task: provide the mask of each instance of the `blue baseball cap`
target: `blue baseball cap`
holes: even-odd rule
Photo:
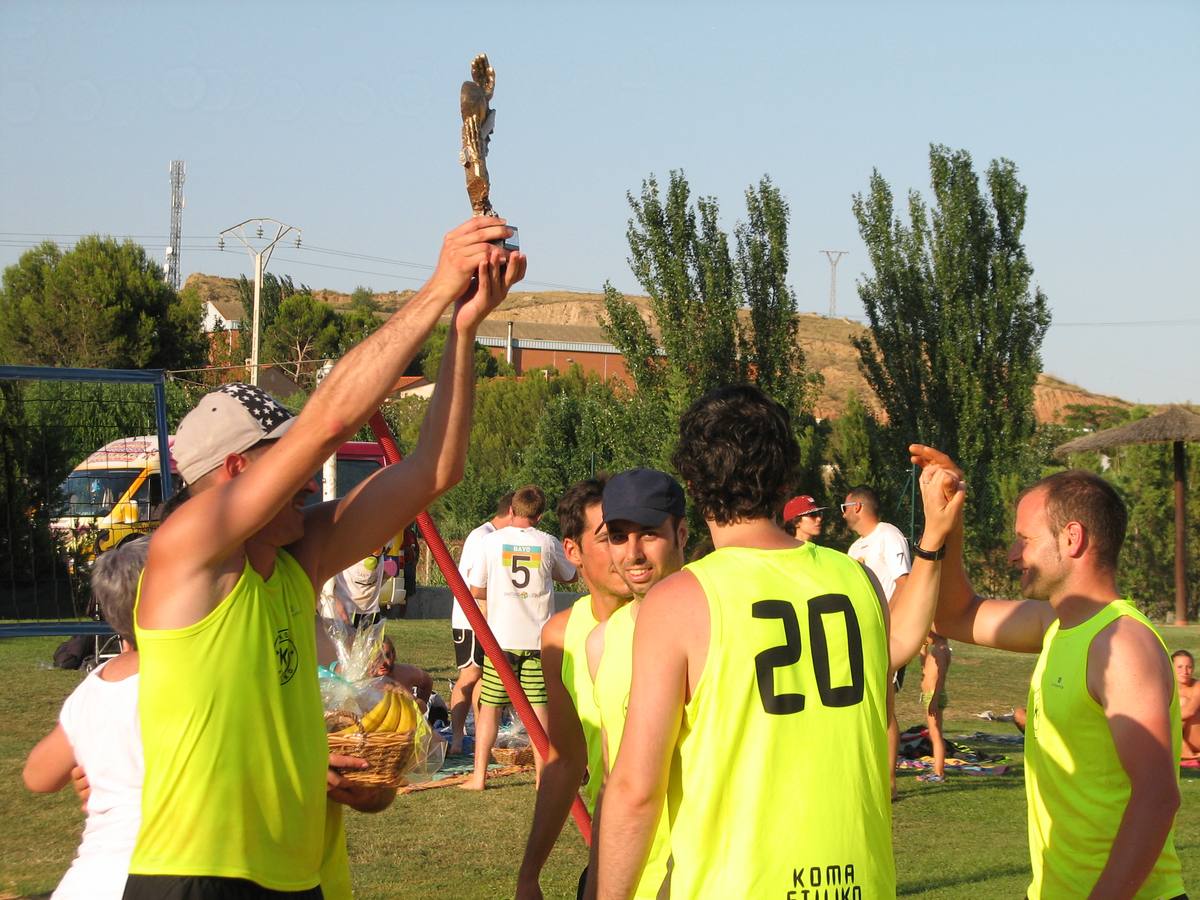
[[[669,516],[684,517],[686,509],[684,492],[681,486],[670,476],[660,471],[646,468],[634,468],[620,473],[610,478],[604,489],[602,499],[603,522],[607,524],[614,521],[623,520],[631,521],[644,526],[657,527]]]

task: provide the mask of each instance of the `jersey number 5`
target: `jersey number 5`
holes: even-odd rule
[[[810,599],[807,604],[809,632],[814,673],[822,704],[827,707],[847,707],[862,702],[865,685],[862,639],[857,617],[848,597],[843,594],[827,594]],[[802,657],[801,633],[795,607],[791,602],[780,600],[760,600],[752,605],[752,615],[759,619],[780,619],[784,629],[784,643],[761,652],[755,658],[757,685],[764,711],[772,715],[785,715],[801,712],[805,707],[806,697],[801,693],[777,693],[775,689],[775,670],[795,665]],[[848,685],[832,686],[828,643],[823,616],[841,613],[845,623],[850,681]]]
[[[522,589],[529,585],[531,576],[530,569],[526,566],[520,565],[520,562],[529,562],[532,556],[514,554],[511,559],[511,570],[513,574],[519,576],[521,580],[512,579],[513,588]]]

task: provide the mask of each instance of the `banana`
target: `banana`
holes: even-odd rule
[[[417,715],[416,703],[411,696],[406,694],[398,696],[398,705],[400,708],[400,714],[393,730],[400,732],[407,732],[411,731],[416,727]]]
[[[361,725],[362,730],[368,732],[378,730],[379,725],[388,712],[391,703],[390,692],[385,692],[383,698],[362,718]]]
[[[389,701],[389,705],[387,713],[383,720],[375,730],[381,732],[392,732],[397,730],[396,726],[401,717],[402,707],[402,703],[396,692],[389,690],[388,693]]]

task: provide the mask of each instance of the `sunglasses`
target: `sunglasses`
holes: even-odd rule
[[[853,502],[849,502],[841,503],[839,507],[844,514],[847,510],[861,506],[861,501],[857,501]]]

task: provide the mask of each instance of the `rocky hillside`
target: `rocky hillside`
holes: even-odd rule
[[[822,417],[837,417],[852,392],[873,401],[871,393],[858,368],[858,355],[851,342],[852,338],[867,331],[863,325],[850,319],[827,317],[815,314],[801,314],[799,326],[799,338],[810,368],[823,376],[825,384],[815,412]],[[600,294],[562,292],[537,292],[512,294],[493,316],[505,320],[598,328],[604,300]],[[1067,407],[1074,404],[1093,404],[1129,407],[1129,403],[1118,398],[1098,395],[1049,375],[1042,374],[1035,389],[1035,411],[1040,422],[1059,422]],[[239,299],[236,280],[196,273],[188,278],[184,289],[195,288],[202,300],[235,301]],[[376,294],[381,311],[391,312],[403,305],[413,291]],[[315,289],[313,295],[337,308],[349,304],[349,294]],[[642,309],[646,321],[651,321],[648,297],[627,296]]]

